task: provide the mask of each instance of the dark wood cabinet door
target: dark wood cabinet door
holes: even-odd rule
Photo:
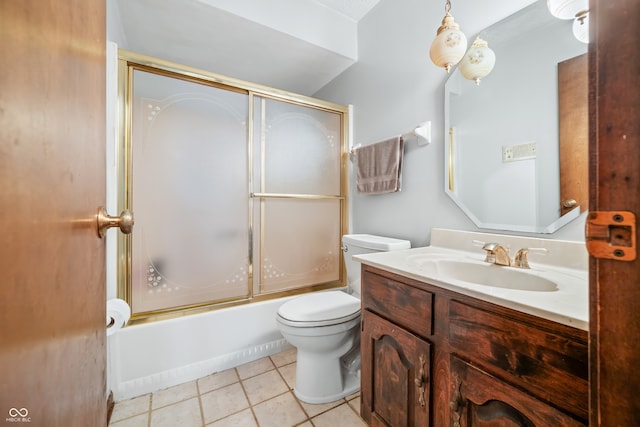
[[[430,344],[396,325],[365,310],[363,316],[361,347],[362,355],[362,390],[362,417],[372,426],[381,426],[402,427],[407,426],[428,427],[430,418],[429,404],[430,400]]]
[[[585,332],[574,334],[561,333],[559,326],[554,332],[530,323],[505,316],[493,311],[481,309],[471,304],[451,300],[449,306],[449,342],[456,355],[472,364],[484,366],[486,370],[539,399],[548,401],[586,421],[588,417],[588,346]]]
[[[499,379],[455,357],[451,357],[451,388],[451,426],[460,427],[572,427],[585,425],[550,405],[545,403]]]

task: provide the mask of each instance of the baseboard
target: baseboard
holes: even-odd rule
[[[223,371],[292,348],[284,338],[267,343],[258,345],[231,353],[219,356],[200,362],[180,367],[116,384],[113,391],[116,402],[150,393],[200,378],[214,373]]]

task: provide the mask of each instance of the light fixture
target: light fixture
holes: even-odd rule
[[[576,38],[580,41],[584,43],[589,43],[589,10],[583,10],[577,14],[574,20],[573,25],[573,33]]]
[[[554,17],[561,19],[572,19],[576,17],[579,12],[583,11],[588,10],[588,0],[547,0],[547,5],[550,12]]]
[[[589,0],[547,0],[547,6],[551,14],[555,17],[561,19],[573,19],[573,34],[578,40],[584,43],[589,43],[588,38],[589,4]]]
[[[430,57],[433,63],[439,67],[443,67],[449,72],[452,66],[458,63],[465,53],[467,48],[467,39],[463,32],[459,30],[459,26],[454,20],[450,13],[451,5],[450,0],[446,0],[445,9],[445,15],[442,21],[442,25],[438,28],[436,37],[432,43],[430,50]]]
[[[495,53],[488,47],[488,43],[479,37],[477,37],[458,65],[458,68],[463,76],[467,79],[475,81],[476,85],[480,85],[480,80],[488,75],[494,67],[495,63]]]

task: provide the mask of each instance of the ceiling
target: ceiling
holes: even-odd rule
[[[366,15],[380,0],[316,0],[316,2],[321,4],[338,12],[345,15],[353,20],[358,21]]]
[[[357,23],[381,0],[244,0],[240,3],[236,0],[108,0],[110,36],[121,48],[264,85],[305,95],[312,95],[357,61]]]

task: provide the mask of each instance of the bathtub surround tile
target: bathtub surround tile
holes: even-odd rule
[[[153,393],[151,398],[152,402],[152,408],[153,410],[198,396],[198,391],[196,385],[196,381],[190,381],[192,382],[185,383],[156,392]]]
[[[257,419],[260,427],[291,427],[303,422],[307,419],[305,414],[298,402],[291,392],[287,393],[261,403],[253,407]]]
[[[221,388],[225,386],[230,385],[239,381],[239,377],[238,376],[235,368],[233,368],[228,370],[216,373],[203,378],[197,380],[199,391],[202,394]]]
[[[250,407],[247,399],[240,383],[236,383],[205,394],[201,395],[201,401],[205,424],[220,420]]]
[[[273,370],[261,374],[242,381],[243,386],[251,404],[255,405],[266,400],[289,391],[289,388],[278,372]]]
[[[150,412],[150,401],[151,395],[147,394],[135,398],[115,403],[111,418],[112,423],[137,415]]]
[[[249,363],[241,365],[236,368],[239,376],[242,380],[252,377],[276,368],[269,357],[266,357]]]
[[[234,368],[209,375],[200,379],[121,402],[116,402],[109,427],[160,427],[164,426],[250,427],[361,427],[366,425],[359,416],[360,392],[327,404],[316,405],[300,402],[293,393],[296,369],[295,351],[288,349],[280,353]]]

